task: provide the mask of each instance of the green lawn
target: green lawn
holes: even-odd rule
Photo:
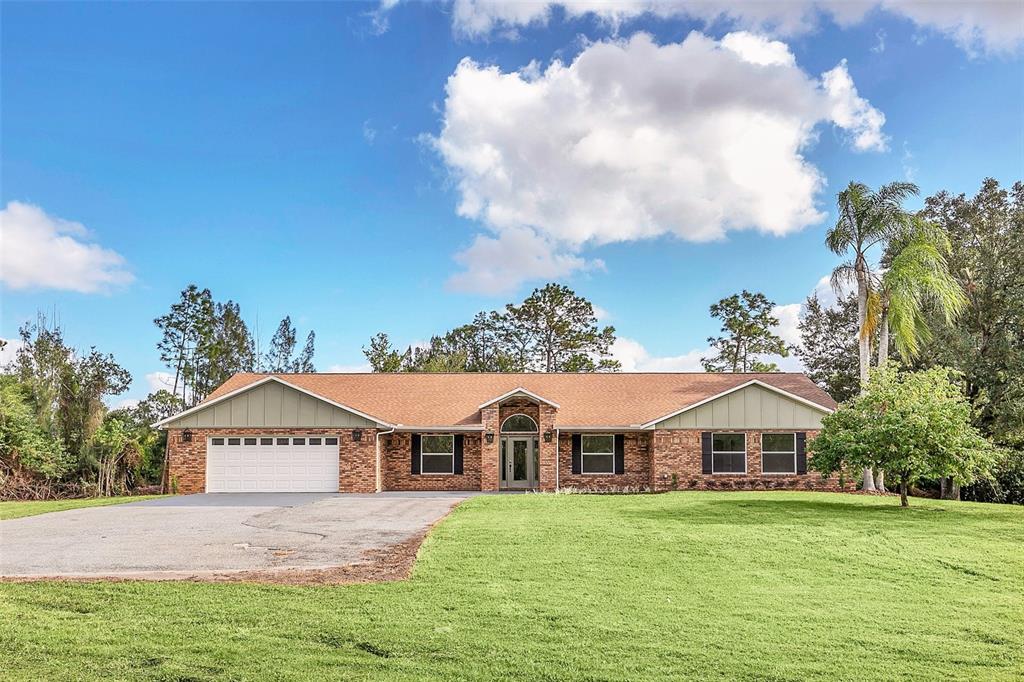
[[[0,502],[0,520],[11,519],[52,512],[98,506],[104,506],[151,499],[161,496],[157,495],[141,496],[134,496],[83,498],[36,501],[10,501]]]
[[[1020,680],[1024,675],[1024,507],[914,500],[906,511],[893,498],[803,493],[682,493],[640,496],[525,495],[477,497],[458,507],[426,540],[411,580],[399,583],[315,588],[193,583],[0,584],[0,679],[286,680],[335,679],[551,679],[892,680]]]

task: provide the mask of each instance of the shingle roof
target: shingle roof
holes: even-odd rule
[[[480,424],[479,406],[515,389],[522,388],[559,405],[556,426],[627,426],[644,424],[754,380],[770,385],[828,409],[835,409],[836,402],[802,373],[733,374],[695,373],[630,373],[552,374],[471,373],[451,374],[432,373],[358,374],[353,373],[275,374],[241,373],[234,376],[212,393],[204,402],[209,402],[273,375],[290,384],[388,423],[406,426],[447,426]]]

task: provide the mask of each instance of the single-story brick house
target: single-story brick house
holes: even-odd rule
[[[837,404],[805,375],[793,373],[739,374],[681,373],[514,374],[241,374],[232,377],[199,405],[156,424],[168,430],[169,474],[174,489],[181,493],[248,491],[325,491],[358,492],[426,490],[585,489],[787,488],[839,489],[839,482],[807,471],[806,443],[819,431],[822,420]]]

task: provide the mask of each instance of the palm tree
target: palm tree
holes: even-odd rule
[[[826,234],[826,246],[839,256],[849,253],[853,258],[834,269],[831,277],[833,288],[838,291],[843,283],[854,281],[857,286],[859,341],[859,374],[862,387],[867,383],[870,364],[870,348],[869,303],[873,280],[877,280],[878,276],[869,260],[868,251],[877,246],[884,249],[893,238],[906,232],[913,219],[902,207],[904,200],[919,193],[917,186],[911,183],[895,182],[883,186],[876,191],[861,183],[852,182],[837,197],[839,216],[837,222]],[[873,474],[871,468],[865,468],[863,478],[863,490],[875,490]]]
[[[915,216],[904,229],[891,237],[884,252],[881,264],[882,273],[870,282],[867,316],[864,324],[867,337],[877,330],[879,367],[889,360],[890,331],[898,353],[906,363],[916,358],[921,344],[933,338],[925,313],[928,308],[941,314],[949,325],[968,305],[963,289],[950,272],[946,258],[950,250],[949,237],[935,225]],[[885,492],[884,471],[878,470],[874,481],[876,490]]]
[[[961,286],[950,272],[946,258],[951,248],[947,234],[938,226],[915,216],[906,230],[889,241],[882,262],[884,271],[876,284],[877,305],[869,304],[868,328],[877,326],[879,334],[878,364],[882,365],[888,360],[890,330],[898,353],[904,361],[911,361],[917,357],[921,344],[930,340],[932,335],[925,312],[928,307],[941,314],[949,325],[962,313],[967,304],[967,299]],[[877,317],[872,318],[872,311],[877,311]]]

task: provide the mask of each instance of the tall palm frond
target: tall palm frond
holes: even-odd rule
[[[933,338],[926,314],[929,307],[941,313],[947,324],[955,320],[967,306],[967,299],[960,285],[949,271],[946,255],[950,247],[947,235],[931,223],[915,218],[911,221],[911,230],[892,243],[886,254],[887,268],[880,283],[888,306],[890,327],[899,353],[906,360],[916,357],[922,343]]]

